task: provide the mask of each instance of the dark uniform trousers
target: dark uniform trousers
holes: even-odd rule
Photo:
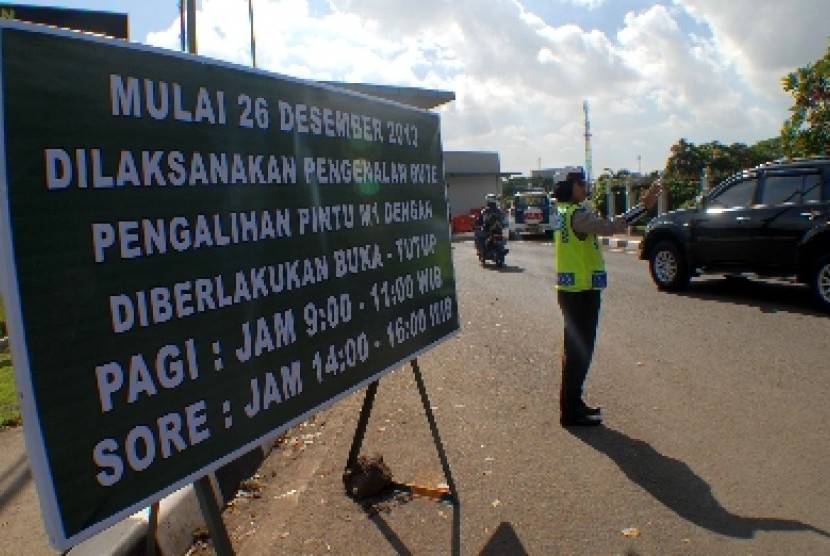
[[[557,290],[558,303],[564,317],[564,344],[563,349],[560,400],[560,410],[562,416],[573,416],[582,409],[583,386],[591,363],[595,344],[601,300],[601,290],[592,290],[573,292]]]

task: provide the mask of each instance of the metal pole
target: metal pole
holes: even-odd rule
[[[606,212],[607,212],[606,216],[608,220],[612,220],[614,215],[612,183],[610,179],[606,182],[607,192],[607,199],[606,203],[607,205]]]
[[[252,67],[257,68],[256,59],[256,51],[255,42],[254,25],[253,4],[253,0],[248,0],[249,8],[250,30],[251,51],[252,63]]]
[[[156,537],[158,526],[159,509],[160,503],[155,501],[150,507],[150,512],[148,518],[148,530],[146,540],[146,548],[145,552],[146,556],[156,556]]]
[[[418,364],[417,359],[412,359],[411,364],[424,409],[426,414],[445,477],[450,490],[450,496],[455,503],[459,503],[458,492],[451,471],[448,460],[441,441],[437,426],[420,369]]]
[[[185,13],[185,9],[184,0],[180,0],[179,4],[180,12],[180,30],[181,48],[182,52],[186,52],[186,32]]]
[[[221,516],[221,512],[215,497],[209,476],[205,475],[196,481],[193,485],[194,491],[210,532],[216,554],[220,556],[232,556],[235,554],[225,526]]]
[[[615,197],[613,187],[617,181],[617,177],[610,177],[608,183],[608,219],[612,221],[616,214]]]
[[[197,54],[196,25],[196,13],[195,0],[187,0],[187,28],[188,50],[191,54]]]
[[[369,384],[361,411],[359,417],[357,426],[346,465],[347,469],[352,468],[357,462],[360,451],[367,427],[370,415],[378,388],[379,382],[376,380]]]

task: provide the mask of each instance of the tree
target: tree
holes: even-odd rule
[[[591,201],[597,211],[604,215],[608,215],[608,198],[609,190],[614,199],[615,213],[620,214],[625,208],[626,185],[630,185],[633,196],[632,203],[636,202],[643,190],[650,186],[657,177],[657,172],[653,173],[649,176],[635,176],[629,169],[621,169],[615,172],[610,168],[604,168],[602,173],[592,185]]]
[[[703,154],[698,147],[682,138],[678,142],[670,148],[671,154],[666,164],[666,172],[670,175],[676,175],[686,177],[699,175],[701,171],[706,165]]]
[[[705,169],[709,187],[716,185],[726,178],[737,172],[763,163],[782,158],[785,154],[780,137],[762,141],[750,146],[740,143],[728,145],[715,141],[700,145],[696,145],[684,139],[680,139],[671,149],[671,154],[666,163],[664,187],[669,193],[670,207],[681,208],[692,204],[700,191],[701,179]]]
[[[783,89],[793,95],[794,103],[790,110],[792,114],[784,123],[781,130],[782,141],[787,156],[798,157],[830,154],[830,45],[825,55],[814,63],[801,67],[782,78]]]
[[[777,160],[784,157],[786,153],[783,147],[783,142],[781,136],[761,141],[750,147],[751,151],[752,160],[769,161]]]

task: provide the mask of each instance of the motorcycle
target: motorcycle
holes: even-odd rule
[[[497,268],[503,268],[506,255],[510,250],[506,247],[506,240],[503,233],[503,229],[501,225],[495,225],[490,228],[483,238],[477,245],[478,256],[482,266],[489,260],[495,262]]]

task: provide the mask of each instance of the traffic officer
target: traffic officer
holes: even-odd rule
[[[584,384],[593,357],[601,300],[601,291],[607,286],[607,275],[598,236],[622,233],[631,225],[642,218],[655,204],[661,190],[661,180],[655,181],[642,198],[642,202],[625,213],[610,220],[603,219],[583,205],[587,196],[585,176],[581,170],[567,174],[566,180],[557,182],[553,193],[558,202],[558,224],[554,234],[557,300],[564,318],[564,342],[562,356],[560,399],[560,422],[562,426],[594,426],[602,423],[601,408],[588,406],[583,399]]]

